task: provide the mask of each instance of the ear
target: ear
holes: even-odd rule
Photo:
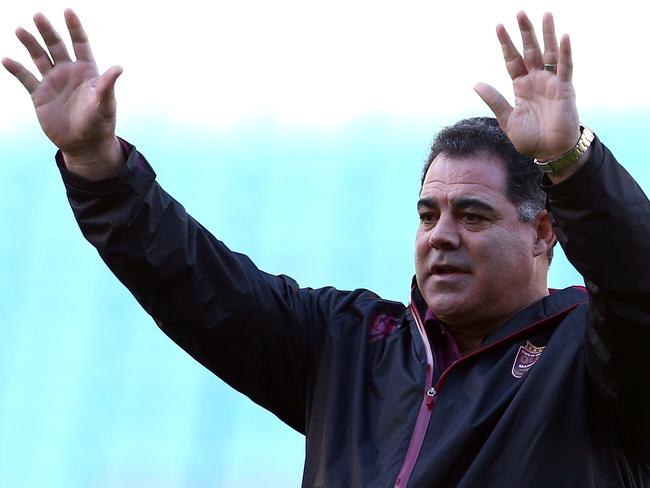
[[[535,257],[547,253],[549,249],[551,249],[557,239],[553,228],[552,217],[550,213],[546,210],[544,210],[539,213],[534,222],[536,233],[536,238],[533,249]]]

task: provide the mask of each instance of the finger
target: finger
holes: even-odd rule
[[[20,27],[16,29],[15,33],[20,42],[24,45],[40,73],[44,75],[52,69],[53,65],[52,61],[47,53],[32,34]]]
[[[544,14],[543,21],[543,33],[544,45],[543,64],[557,64],[559,55],[558,52],[558,46],[553,17],[552,14],[548,12]]]
[[[46,45],[51,55],[54,64],[71,61],[68,51],[62,39],[46,17],[42,13],[37,13],[34,17],[34,22]]]
[[[499,41],[501,45],[504,58],[507,70],[512,80],[514,80],[528,73],[523,59],[511,39],[504,26],[499,24],[496,30]]]
[[[101,75],[97,82],[96,91],[100,106],[100,110],[107,112],[111,112],[114,111],[115,102],[114,93],[114,89],[117,78],[122,74],[123,70],[121,66],[113,66],[106,71],[105,73]]]
[[[3,58],[2,61],[3,66],[14,76],[16,77],[30,94],[34,92],[38,86],[39,82],[37,78],[28,70],[23,65],[18,62],[8,58]]]
[[[542,69],[542,54],[531,21],[523,11],[517,14],[517,19],[523,43],[524,62],[528,70],[537,69]]]
[[[557,75],[561,81],[570,82],[572,78],[573,67],[572,52],[569,35],[565,35],[561,38],[559,50],[559,58]]]
[[[507,125],[506,123],[513,109],[506,99],[493,87],[484,83],[477,83],[474,87],[474,89],[481,99],[485,102],[495,115],[501,126],[504,127]]]
[[[76,13],[71,9],[66,9],[64,12],[65,21],[71,38],[74,52],[77,60],[92,62],[94,63],[94,59],[86,33]]]

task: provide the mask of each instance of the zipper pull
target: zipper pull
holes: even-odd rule
[[[427,407],[432,408],[433,403],[435,403],[437,395],[437,391],[435,387],[431,387],[426,393],[426,403]]]

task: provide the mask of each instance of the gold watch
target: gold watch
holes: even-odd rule
[[[581,126],[581,135],[575,146],[567,152],[556,158],[549,160],[542,161],[535,159],[535,162],[543,173],[557,173],[567,168],[579,160],[582,155],[587,151],[595,137],[593,132],[586,126]]]

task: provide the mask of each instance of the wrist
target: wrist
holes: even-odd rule
[[[535,160],[543,162],[558,159],[574,148],[582,133],[582,127],[576,119],[575,124],[575,128],[568,130],[564,130],[559,134],[552,138],[552,145],[548,147],[540,147],[537,152],[530,154]]]
[[[584,161],[586,155],[595,136],[591,130],[587,127],[581,127],[579,138],[573,146],[565,152],[554,158],[545,160],[535,159],[535,162],[543,173],[550,175],[562,175],[568,173],[570,169],[577,165],[580,161]]]
[[[95,146],[84,148],[80,151],[70,152],[62,151],[63,158],[66,169],[72,173],[92,181],[96,181],[116,176],[120,173],[126,161],[126,156],[117,137],[114,136],[113,139],[101,144]]]
[[[570,177],[579,170],[590,156],[592,151],[592,147],[589,147],[581,156],[576,163],[560,171],[553,173],[547,174],[549,181],[554,185],[562,182]]]

